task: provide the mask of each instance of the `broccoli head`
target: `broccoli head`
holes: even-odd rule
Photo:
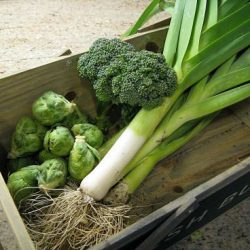
[[[145,51],[138,52],[128,52],[117,56],[107,65],[101,68],[98,74],[98,78],[94,82],[93,86],[96,92],[96,97],[102,101],[109,101],[116,103],[127,104],[133,106],[139,106],[148,109],[154,108],[162,103],[164,97],[172,95],[177,86],[177,77],[174,70],[168,67],[162,54]]]
[[[118,55],[122,53],[125,53],[129,51],[135,51],[134,47],[128,43],[122,42],[121,40],[117,39],[112,39],[100,38],[95,41],[90,48],[88,52],[84,53],[79,59],[77,67],[79,74],[80,77],[86,78],[92,81],[96,80],[99,70],[104,66],[110,63],[111,60]]]
[[[143,50],[144,51],[136,51],[130,44],[117,39],[108,39],[102,38],[95,41],[88,52],[82,55],[78,62],[78,70],[80,77],[84,77],[90,80],[96,93],[97,99],[101,102],[116,104],[124,104],[136,107],[142,107],[148,109],[154,108],[162,103],[164,97],[172,95],[177,86],[177,77],[175,71],[167,65],[164,56],[159,53],[155,53]]]

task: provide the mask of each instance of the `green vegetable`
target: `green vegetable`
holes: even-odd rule
[[[183,145],[187,141],[181,139],[169,144],[169,139],[183,126],[188,125],[190,121],[194,121],[198,118],[203,117],[249,97],[250,93],[250,49],[240,51],[237,55],[236,53],[217,69],[215,73],[211,72],[210,75],[205,77],[192,87],[185,103],[173,112],[169,111],[159,125],[154,133],[130,162],[123,170],[120,176],[125,176],[121,183],[111,193],[121,193],[119,189],[122,188],[126,191],[124,195],[133,193],[154,167],[158,161],[162,159],[160,156],[165,157],[171,152],[175,151],[177,146]],[[235,29],[247,29],[244,23],[249,23],[249,18],[246,22],[246,15],[250,10],[250,5],[245,5],[244,8],[237,10],[229,16],[217,23],[216,10],[204,24],[206,31],[201,34],[200,27],[196,22],[202,22],[205,15],[204,10],[204,6],[206,6],[206,1],[200,1],[198,4],[197,15],[194,27],[196,31],[191,37],[189,46],[185,48],[185,44],[187,40],[187,34],[188,26],[185,29],[183,41],[180,41],[182,48],[179,53],[186,50],[186,56],[179,58],[184,66],[189,64],[196,56],[198,61],[198,56],[196,55],[201,47],[210,51],[217,37],[218,44],[222,41],[222,36],[227,42],[222,48],[229,47],[229,40],[227,40],[229,36],[234,36],[232,30]],[[231,41],[233,48],[240,47],[244,48],[246,40],[242,39],[242,43],[235,45],[234,41]],[[208,12],[218,7],[212,5],[211,1],[208,6]],[[207,58],[203,59],[209,61],[209,57],[214,57],[215,53],[210,54],[212,55],[207,54]],[[194,73],[189,79],[198,76]],[[190,58],[185,65],[185,58]],[[182,76],[183,72],[181,69],[179,75]],[[192,134],[192,131],[187,130],[187,133]],[[186,20],[183,25],[188,25]],[[165,56],[171,56],[171,52]],[[179,2],[179,4],[184,4],[184,2]],[[249,30],[245,33],[249,35]],[[233,51],[228,51],[229,55]],[[205,122],[206,118],[200,122]],[[184,80],[188,78],[183,76]],[[225,57],[224,53],[221,57]],[[176,69],[180,66],[176,65]]]
[[[41,164],[42,163],[47,160],[58,158],[58,156],[54,154],[52,154],[52,153],[45,150],[43,150],[39,152],[38,156],[38,160]]]
[[[22,200],[26,199],[29,195],[33,193],[39,188],[44,191],[62,186],[66,183],[67,171],[67,166],[66,162],[62,159],[56,158],[58,159],[47,160],[41,165],[33,165],[27,166],[11,174],[8,179],[7,185],[11,194],[13,198],[17,204]]]
[[[40,171],[38,177],[37,176],[38,181],[38,185],[41,190],[45,191],[49,189],[52,189],[65,185],[66,181],[67,173],[67,165],[65,161],[63,159],[57,158],[58,159],[53,159],[45,161],[44,163],[40,165],[39,169]]]
[[[18,157],[27,156],[25,155],[30,155],[38,151],[42,148],[42,144],[44,136],[46,132],[46,128],[41,125],[36,121],[29,117],[25,116],[24,115],[18,122],[16,126],[15,131],[12,137],[10,154],[9,152],[8,157],[8,158],[12,159],[16,159]]]
[[[141,51],[137,52],[128,52],[117,56],[108,64],[98,72],[98,79],[94,82],[93,86],[96,92],[97,98],[102,101],[107,101],[115,103],[127,104],[133,106],[140,106],[149,109],[157,106],[162,103],[164,97],[172,95],[177,86],[176,83],[177,81],[175,72],[170,68],[168,67],[162,54],[158,54],[147,51]]]
[[[176,0],[175,9],[170,25],[164,48],[163,54],[169,66],[174,68],[178,77],[178,86],[172,97],[166,97],[160,106],[150,110],[141,109],[130,123],[122,134],[102,160],[89,175],[85,177],[80,186],[80,190],[97,200],[101,200],[108,191],[122,175],[129,165],[131,160],[138,156],[140,148],[144,153],[143,145],[148,142],[156,146],[163,140],[154,140],[165,131],[163,139],[171,134],[183,124],[193,119],[201,118],[207,115],[217,111],[250,97],[250,80],[247,75],[247,70],[241,72],[240,80],[235,76],[236,82],[230,82],[227,76],[223,76],[224,80],[228,82],[224,86],[231,86],[233,89],[222,88],[222,79],[215,85],[216,92],[211,96],[205,95],[212,90],[206,87],[206,85],[211,86],[212,81],[201,83],[201,79],[210,79],[215,69],[238,53],[240,53],[250,45],[250,16],[245,14],[250,6],[249,2],[242,5],[240,9],[235,9],[241,13],[231,13],[225,16],[228,22],[227,25],[223,19],[218,19],[218,15],[220,8],[218,1],[204,1]],[[165,121],[159,126],[161,122],[168,114],[174,104],[180,96],[196,85],[196,83],[200,92],[193,95],[198,99],[193,99],[190,105],[183,105],[183,107],[175,112],[165,125]],[[153,136],[152,142],[150,138],[155,133],[157,137]],[[240,22],[238,22],[238,16],[241,16]],[[201,39],[205,45],[200,44]],[[219,89],[223,89],[221,94]],[[207,39],[201,36],[207,36]]]
[[[8,179],[7,185],[11,194],[13,198],[17,205],[21,200],[23,200],[26,198],[31,194],[36,191],[37,181],[37,177],[39,173],[38,166],[34,165],[35,166],[30,166],[26,168],[24,168],[18,171],[11,174]]]
[[[67,129],[71,129],[75,124],[87,123],[87,116],[80,111],[77,106],[75,106],[74,111],[65,117],[63,121],[59,123],[61,124],[60,125],[69,128]]]
[[[61,126],[58,126],[48,131],[47,132],[44,139],[44,148],[49,152],[55,155],[60,156],[65,156],[69,155],[74,143],[74,139],[69,130],[69,129],[66,128]]]
[[[139,29],[150,19],[157,14],[163,11],[169,12],[171,15],[173,12],[174,7],[174,3],[173,1],[157,0],[152,0],[148,7],[145,9],[139,18],[128,30],[122,36],[122,37],[126,37],[137,33],[138,29]]]
[[[10,172],[10,173],[15,172],[20,169],[27,166],[33,165],[35,162],[33,158],[28,156],[27,157],[23,157],[15,159],[12,159],[8,161],[7,166]]]
[[[61,95],[55,93],[51,91],[49,91],[45,93],[40,97],[33,103],[32,108],[33,116],[42,124],[46,126],[50,126],[55,124],[63,120],[65,117],[73,112],[75,104],[71,103],[65,98]]]
[[[95,41],[90,48],[88,52],[84,53],[79,59],[77,67],[78,71],[80,77],[90,79],[88,80],[93,81],[97,79],[98,72],[102,69],[103,66],[105,66],[110,63],[113,59],[115,57],[120,54],[135,50],[132,45],[129,44],[121,41],[121,40],[115,38],[110,40],[105,38],[100,38]]]
[[[118,203],[126,203],[129,199],[132,194],[136,191],[139,186],[145,179],[155,166],[160,161],[176,151],[196,136],[206,127],[207,127],[217,114],[215,114],[205,118],[199,122],[194,122],[186,124],[178,130],[169,138],[164,141],[157,147],[139,162],[134,169],[130,172],[112,189],[104,199],[105,203],[111,204]]]
[[[81,180],[94,168],[96,161],[96,157],[91,148],[90,149],[88,145],[86,142],[84,137],[82,136],[76,136],[75,142],[73,148],[70,153],[68,167],[69,173],[71,177],[75,179],[80,181]]]
[[[140,106],[149,109],[157,106],[162,103],[164,97],[172,95],[177,86],[175,81],[177,81],[175,72],[166,65],[163,55],[147,51],[141,51],[137,52],[131,49],[131,45],[120,41],[119,45],[123,46],[121,52],[116,54],[112,51],[103,50],[101,43],[107,44],[110,43],[109,49],[113,44],[113,40],[99,40],[95,41],[101,46],[98,47],[94,42],[87,57],[80,57],[78,65],[78,69],[80,77],[85,77],[92,81],[93,86],[95,90],[97,99],[103,102],[111,102],[117,104],[127,104],[133,106]],[[101,61],[98,57],[98,59],[103,63],[94,68],[95,72],[93,72],[92,61],[96,62],[96,55],[101,57],[103,52],[105,59],[109,54],[111,59]],[[93,46],[95,54],[91,53]],[[92,76],[89,75],[88,71],[91,71]]]
[[[96,126],[88,123],[83,123],[85,124],[75,124],[72,128],[72,132],[73,132],[75,136],[80,135],[80,136],[84,136],[85,141],[91,146],[95,148],[99,148],[102,145],[103,141],[103,134],[101,130]]]

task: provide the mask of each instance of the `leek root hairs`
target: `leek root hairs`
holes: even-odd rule
[[[130,210],[130,206],[126,205],[114,206],[106,205],[96,202],[87,196],[84,196],[80,191],[76,191],[69,187],[63,190],[59,196],[54,198],[48,194],[36,194],[26,200],[21,209],[24,220],[32,239],[35,243],[38,249],[51,250],[61,249],[61,247],[68,245],[74,249],[84,249],[94,245],[106,239],[112,235],[122,230],[125,226],[125,221],[128,217],[127,215]]]

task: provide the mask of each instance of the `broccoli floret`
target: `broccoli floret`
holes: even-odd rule
[[[92,81],[96,80],[99,70],[104,66],[110,63],[111,60],[118,55],[122,53],[125,53],[129,51],[135,51],[134,47],[128,43],[122,42],[121,40],[117,39],[112,39],[100,38],[95,41],[90,48],[88,52],[84,53],[79,59],[77,67],[79,74],[80,77],[86,78]]]
[[[135,51],[132,45],[129,44],[118,39],[108,39],[102,38],[95,41],[88,52],[82,55],[78,62],[78,70],[80,77],[84,77],[90,80],[96,93],[96,97],[101,102],[117,104],[124,104],[136,107],[142,107],[148,109],[154,108],[162,103],[164,97],[172,95],[177,86],[177,77],[175,71],[166,64],[164,56],[159,53],[155,53],[147,51]]]
[[[126,104],[133,106],[138,106],[150,109],[160,105],[164,97],[172,95],[177,86],[177,78],[174,70],[168,67],[163,56],[163,55],[147,51],[141,51],[139,52],[128,52],[117,56],[107,65],[101,68],[98,74],[98,78],[94,82],[93,86],[96,92],[96,97],[102,101],[110,101],[117,104],[119,103]]]

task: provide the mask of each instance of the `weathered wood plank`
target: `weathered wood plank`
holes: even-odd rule
[[[17,209],[8,190],[2,177],[1,172],[0,174],[0,195],[1,199],[0,200],[1,206],[4,210],[12,230],[15,235],[18,245],[20,248],[20,250],[35,250],[35,248],[26,229]]]

